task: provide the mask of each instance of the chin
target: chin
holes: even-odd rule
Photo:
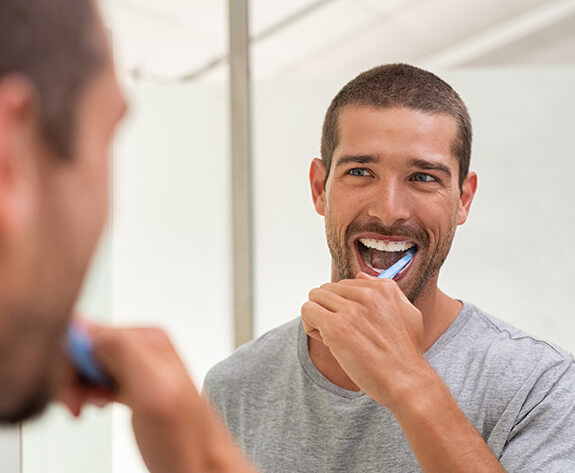
[[[35,392],[33,396],[26,400],[21,402],[12,408],[5,411],[0,411],[0,424],[12,425],[38,417],[42,413],[44,412],[50,401],[50,396],[46,393],[41,393]]]
[[[51,400],[52,394],[51,384],[45,376],[40,379],[35,380],[32,386],[28,387],[22,392],[16,394],[14,390],[7,392],[0,391],[0,424],[16,424],[37,417],[44,411]],[[13,387],[13,384],[8,385]]]
[[[62,348],[62,338],[57,324],[53,324],[49,327],[44,326],[42,330],[36,330],[28,334],[18,333],[13,336],[22,341],[14,345],[8,353],[9,357],[0,360],[0,423],[12,424],[33,418],[43,412],[52,399],[64,365],[64,352]]]

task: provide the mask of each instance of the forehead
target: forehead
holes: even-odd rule
[[[338,144],[334,153],[334,158],[343,155],[352,155],[403,156],[407,158],[420,157],[428,158],[433,157],[458,164],[452,150],[457,135],[457,121],[452,117],[445,114],[435,114],[401,107],[387,108],[378,108],[354,105],[344,107],[340,112],[338,119]]]

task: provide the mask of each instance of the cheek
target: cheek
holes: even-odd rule
[[[346,229],[349,225],[348,215],[349,211],[345,205],[338,205],[338,203],[333,201],[329,202],[326,199],[326,210],[324,218],[326,227],[328,228],[334,237],[343,238],[345,234]]]
[[[106,218],[108,214],[110,202],[110,187],[111,183],[110,162],[106,147],[100,147],[100,149],[94,151],[87,156],[85,161],[86,165],[83,174],[85,184],[90,193],[88,197],[93,213],[94,219],[102,220]]]
[[[70,176],[76,185],[70,186],[74,195],[68,195],[73,206],[70,210],[71,218],[70,225],[74,227],[74,233],[79,240],[78,258],[83,260],[89,257],[93,251],[108,217],[110,201],[109,190],[110,180],[107,156],[95,149],[90,152],[77,157],[78,165],[74,172],[75,176]]]
[[[341,224],[345,225],[366,211],[368,206],[367,204],[373,197],[367,194],[360,189],[356,188],[348,189],[342,186],[337,189],[337,192],[328,193],[325,200],[326,217],[330,213],[332,220],[338,220]]]
[[[434,235],[438,242],[443,242],[447,240],[452,240],[454,234],[456,229],[457,223],[457,213],[451,213],[438,216],[437,225],[434,229]]]
[[[420,223],[429,236],[431,245],[433,246],[451,236],[456,228],[458,215],[457,209],[454,209],[452,205],[446,205],[444,203],[440,205],[423,205],[418,213],[420,217]]]

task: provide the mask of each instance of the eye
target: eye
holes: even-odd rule
[[[366,177],[370,175],[367,169],[363,168],[352,168],[354,169],[350,169],[347,173],[350,175],[358,177]]]
[[[416,182],[436,182],[437,180],[436,178],[428,174],[424,173],[417,173],[412,176],[412,180]]]

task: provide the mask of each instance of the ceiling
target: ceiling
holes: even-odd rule
[[[575,0],[289,0],[252,0],[250,6],[250,26],[252,41],[252,74],[255,79],[309,79],[341,75],[351,75],[381,63],[402,61],[433,69],[479,66],[532,65],[575,65]],[[217,81],[226,79],[227,21],[227,0],[101,0],[106,24],[111,31],[114,48],[121,70],[127,75],[149,81],[166,83],[189,80],[202,81]]]

